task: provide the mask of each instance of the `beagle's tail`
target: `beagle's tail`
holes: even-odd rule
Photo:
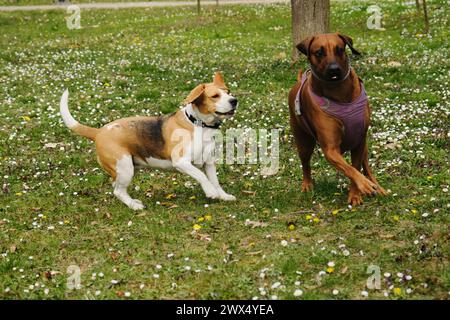
[[[99,131],[99,129],[94,128],[81,124],[73,118],[69,111],[68,104],[68,96],[69,94],[67,88],[63,94],[61,98],[60,105],[60,113],[63,120],[66,126],[73,131],[79,135],[86,137],[91,140],[95,140],[96,135]]]

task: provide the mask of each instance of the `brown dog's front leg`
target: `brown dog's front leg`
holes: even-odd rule
[[[368,179],[374,183],[378,186],[377,192],[382,195],[387,195],[387,192],[382,188],[373,174],[369,165],[368,158],[368,148],[366,143],[364,147],[362,155],[362,166],[364,174],[368,177]]]
[[[364,195],[371,195],[376,194],[378,186],[374,183],[369,180],[365,177],[356,169],[352,166],[347,163],[343,157],[340,152],[339,147],[327,147],[323,148],[324,154],[327,160],[340,171],[352,181],[356,186],[359,191]]]
[[[365,143],[364,141],[364,145],[362,144],[355,149],[351,151],[351,156],[352,166],[359,172],[360,172],[362,164],[363,158],[363,152]],[[348,203],[353,206],[356,205],[360,205],[364,202],[363,201],[361,194],[356,184],[352,181],[351,182],[351,183],[348,196]]]

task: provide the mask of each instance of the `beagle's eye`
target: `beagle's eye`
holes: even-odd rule
[[[219,98],[220,96],[220,94],[216,94],[211,97],[213,98]]]
[[[338,55],[342,55],[344,52],[345,51],[344,48],[340,47],[336,47],[336,52]]]

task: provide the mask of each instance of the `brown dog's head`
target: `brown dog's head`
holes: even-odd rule
[[[332,34],[322,34],[306,38],[296,46],[299,51],[308,57],[312,70],[321,80],[333,82],[338,82],[344,79],[348,74],[350,66],[349,65],[348,57],[345,50],[346,46],[350,48],[353,54],[360,55],[360,54],[353,46],[353,42],[351,38],[347,36],[337,33]]]
[[[238,104],[238,100],[230,94],[228,89],[224,82],[223,76],[220,72],[216,72],[212,83],[201,84],[192,90],[188,96],[184,101],[185,104],[192,104],[197,113],[204,122],[210,122],[209,120],[217,119],[221,120],[232,117],[236,110]]]

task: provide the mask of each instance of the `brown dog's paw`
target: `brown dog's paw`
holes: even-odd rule
[[[308,192],[312,190],[313,186],[312,182],[311,181],[307,181],[303,180],[301,188],[301,192]]]
[[[381,195],[386,196],[388,195],[387,191],[379,185],[378,184],[377,193]]]
[[[357,181],[355,181],[356,184],[358,189],[362,195],[375,195],[379,192],[377,184],[374,183],[368,179],[363,176]]]
[[[356,193],[350,193],[348,197],[348,204],[353,205],[351,206],[361,205],[363,202],[363,200],[360,194]]]

